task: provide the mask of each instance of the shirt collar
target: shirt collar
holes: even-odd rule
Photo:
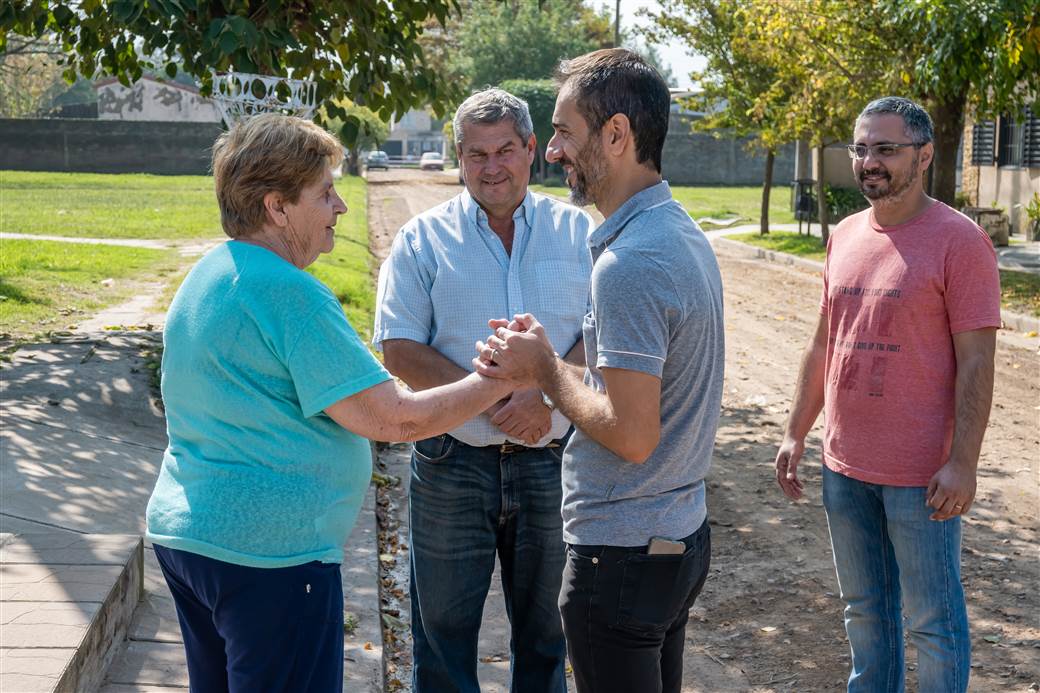
[[[462,208],[466,216],[478,229],[483,221],[483,226],[487,226],[487,215],[466,188],[460,195]],[[513,213],[514,220],[521,214],[529,228],[533,228],[534,216],[533,198],[528,188],[520,205]]]
[[[593,249],[604,248],[614,241],[631,219],[647,209],[664,204],[673,198],[667,181],[662,181],[635,194],[622,204],[617,210],[589,235],[588,240],[589,247]]]

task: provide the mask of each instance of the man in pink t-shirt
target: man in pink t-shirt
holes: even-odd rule
[[[1000,326],[999,279],[995,254],[987,235],[968,218],[924,193],[923,178],[933,156],[931,119],[919,105],[900,97],[886,97],[870,103],[856,120],[855,143],[848,146],[855,176],[871,207],[838,223],[829,241],[818,327],[803,357],[791,412],[776,460],[776,479],[786,495],[797,500],[804,488],[796,472],[806,436],[822,408],[825,412],[823,494],[852,657],[849,692],[903,691],[903,612],[918,653],[919,688],[923,691],[966,692],[970,668],[970,640],[960,573],[960,517],[970,509],[975,495],[977,461],[990,410],[996,330]]]

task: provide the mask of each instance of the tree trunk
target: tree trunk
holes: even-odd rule
[[[347,175],[356,176],[360,175],[359,160],[359,148],[355,147],[349,149],[347,160]]]
[[[816,162],[816,177],[815,188],[817,200],[818,212],[818,220],[821,231],[821,240],[823,245],[826,246],[829,238],[829,231],[828,210],[826,196],[825,192],[826,188],[825,183],[824,147],[822,145],[814,148],[814,154]]]
[[[536,155],[538,156],[539,162],[538,168],[539,176],[538,182],[544,185],[547,173],[547,164],[545,156],[545,152],[543,148],[536,148]]]
[[[935,139],[934,144],[934,160],[931,166],[931,185],[928,189],[933,197],[949,205],[954,206],[956,187],[956,164],[957,154],[964,128],[964,116],[966,95],[961,94],[933,104],[932,113]]]
[[[772,148],[767,151],[762,194],[760,222],[760,235],[767,235],[769,232],[769,207],[773,175],[775,152]]]

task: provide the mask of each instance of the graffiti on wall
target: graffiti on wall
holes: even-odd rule
[[[116,83],[107,84],[98,88],[98,114],[101,119],[166,121],[216,122],[220,119],[212,102],[187,89],[146,78],[128,88]]]
[[[98,95],[98,108],[99,114],[111,113],[122,117],[135,111],[143,112],[144,94],[144,86],[141,82],[129,89],[118,85],[113,85],[100,91]]]
[[[154,95],[153,100],[157,102],[164,107],[169,108],[174,105],[179,112],[183,107],[183,100],[184,92],[177,89],[173,89],[163,86]]]

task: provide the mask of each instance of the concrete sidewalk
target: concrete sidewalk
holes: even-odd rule
[[[174,240],[107,238],[96,238],[76,236],[62,236],[0,232],[0,240],[35,240],[64,243],[94,245],[107,245],[161,250],[166,249],[176,249],[181,256],[188,257],[200,256],[219,243],[224,239],[180,239]]]
[[[5,534],[2,554],[3,588],[3,632],[0,669],[0,690],[96,690],[124,637],[141,594],[143,512],[165,443],[165,423],[148,394],[147,358],[157,345],[157,336],[148,334],[112,335],[76,335],[63,342],[27,346],[16,352],[0,377],[0,478],[2,482],[0,528]]]

